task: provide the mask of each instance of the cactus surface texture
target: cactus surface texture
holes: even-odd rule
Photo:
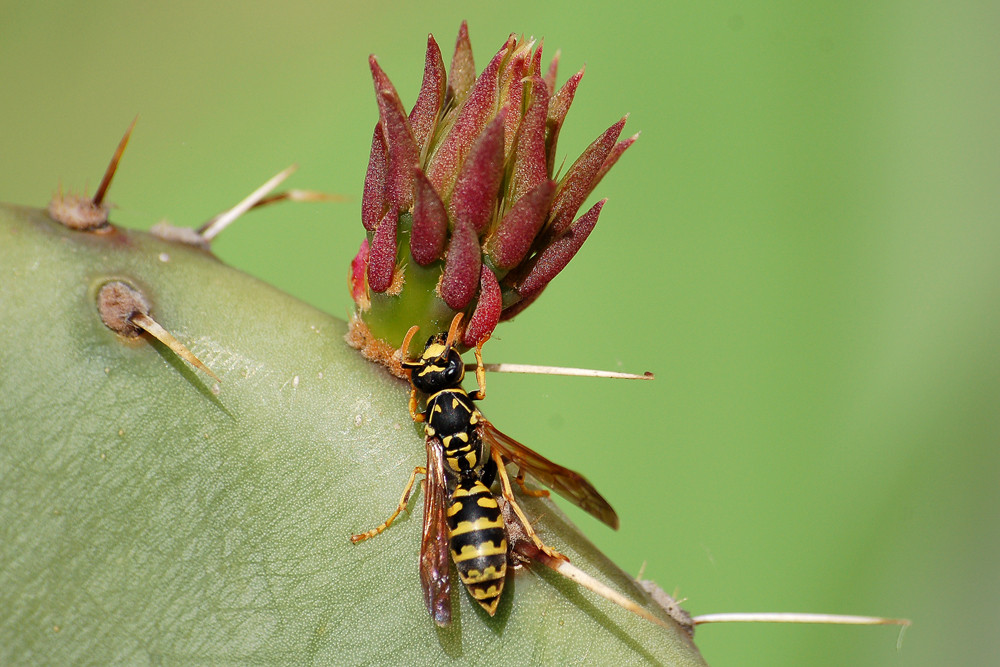
[[[101,233],[75,231],[55,222],[44,211],[3,205],[0,212],[0,531],[0,664],[158,663],[397,664],[705,664],[683,629],[670,632],[608,603],[540,566],[516,573],[494,619],[489,618],[453,583],[455,619],[451,629],[437,629],[424,608],[417,569],[422,505],[419,495],[394,527],[378,538],[354,547],[347,536],[375,525],[394,507],[407,474],[424,459],[424,445],[407,412],[407,385],[359,357],[343,340],[346,324],[223,264],[204,250],[122,229]],[[146,334],[126,338],[105,326],[95,302],[103,285],[117,280],[144,295],[151,315],[222,379],[216,382]],[[548,500],[523,500],[548,543],[567,554],[574,564],[654,610],[657,605],[588,542]]]

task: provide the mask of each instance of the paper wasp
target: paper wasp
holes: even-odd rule
[[[418,474],[425,475],[424,517],[419,569],[425,602],[434,621],[443,627],[451,622],[449,554],[471,597],[493,616],[503,590],[508,558],[508,532],[513,531],[521,542],[531,541],[535,550],[549,560],[567,560],[541,542],[515,499],[506,466],[511,463],[519,470],[514,480],[528,496],[547,496],[549,491],[528,489],[523,482],[526,472],[616,530],[619,519],[610,505],[582,475],[553,463],[500,431],[482,415],[473,402],[485,399],[485,373],[481,352],[485,339],[475,347],[477,391],[468,394],[462,387],[466,367],[456,346],[462,314],[454,317],[448,332],[431,335],[417,361],[409,361],[406,354],[417,326],[410,328],[401,346],[402,366],[409,376],[411,385],[409,407],[413,421],[425,424],[427,466],[414,468],[394,513],[375,529],[350,537],[354,544],[384,532],[406,507]],[[498,480],[504,512],[490,487]],[[420,396],[425,408],[419,412]]]

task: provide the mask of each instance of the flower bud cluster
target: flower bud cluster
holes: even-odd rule
[[[369,59],[380,116],[374,133],[362,200],[362,221],[367,234],[352,265],[350,285],[360,319],[370,334],[396,345],[411,324],[428,325],[430,332],[445,329],[453,314],[462,310],[468,316],[461,343],[471,347],[535,300],[578,251],[596,224],[605,199],[579,214],[583,202],[638,135],[619,141],[625,117],[598,136],[561,176],[555,176],[557,138],[584,72],[580,71],[556,89],[557,56],[542,74],[542,46],[512,34],[477,77],[467,30],[463,22],[448,72],[433,36],[428,37],[423,82],[416,101],[409,114],[374,56]]]

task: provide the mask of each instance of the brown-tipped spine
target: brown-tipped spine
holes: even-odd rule
[[[100,207],[102,204],[107,191],[117,170],[118,165],[130,138],[132,132],[138,120],[138,114],[133,120],[120,141],[112,158],[104,174],[101,182],[92,200],[95,207]]]

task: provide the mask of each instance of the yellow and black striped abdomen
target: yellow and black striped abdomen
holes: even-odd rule
[[[506,572],[507,548],[503,518],[497,502],[491,491],[476,477],[468,476],[459,479],[451,498],[451,503],[447,511],[451,552],[461,579],[471,595],[491,616],[495,613],[503,587]]]

